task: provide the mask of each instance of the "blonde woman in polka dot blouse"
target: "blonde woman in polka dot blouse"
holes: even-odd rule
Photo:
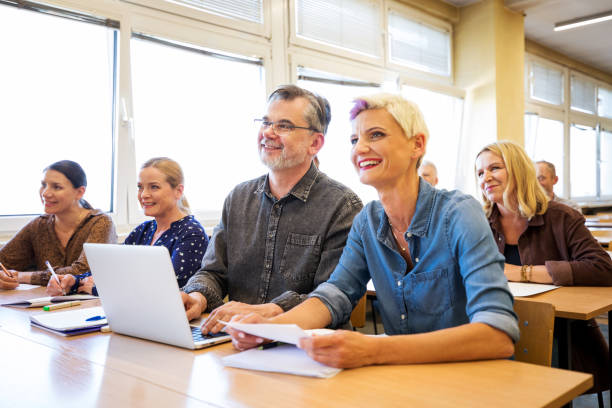
[[[142,167],[139,175],[138,190],[138,198],[145,214],[154,218],[141,224],[133,230],[125,240],[124,245],[148,245],[165,246],[170,253],[178,284],[181,288],[200,267],[202,259],[208,244],[208,238],[203,227],[189,212],[189,206],[183,194],[184,184],[182,169],[176,162],[168,158],[162,157],[148,160]],[[89,272],[81,275],[61,278],[61,289],[55,280],[50,280],[47,290],[51,296],[61,292],[63,288],[75,292],[97,293]]]

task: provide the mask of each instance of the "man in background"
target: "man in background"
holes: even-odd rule
[[[431,186],[435,187],[438,183],[437,169],[435,165],[430,161],[424,161],[420,166],[418,170],[418,175],[427,181]]]
[[[536,170],[537,178],[540,184],[544,189],[551,200],[559,202],[568,206],[582,213],[581,209],[578,204],[571,200],[562,198],[556,195],[553,190],[554,186],[558,181],[554,164],[543,160],[536,162]]]

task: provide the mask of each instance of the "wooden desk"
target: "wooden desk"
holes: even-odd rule
[[[370,407],[377,404],[388,406],[430,406],[511,407],[520,406],[557,407],[571,400],[592,386],[592,376],[585,374],[505,360],[442,364],[430,364],[406,366],[378,366],[347,370],[330,379],[315,379],[288,375],[250,371],[224,367],[219,360],[224,356],[235,352],[230,343],[198,351],[192,351],[111,333],[100,333],[64,338],[30,326],[28,319],[29,313],[44,313],[39,309],[17,309],[0,307],[0,341],[4,345],[2,377],[0,387],[2,401],[15,402],[8,405],[42,405],[46,407],[63,406],[69,401],[82,406],[167,406],[266,407],[275,406],[312,407],[341,406]],[[42,288],[29,291],[0,291],[0,302],[41,296]],[[87,307],[94,306],[95,302],[84,302]]]
[[[566,319],[565,326],[562,331],[566,338],[560,338],[559,350],[567,350],[567,353],[560,353],[560,365],[571,369],[571,340],[569,326],[570,319],[583,320],[588,320],[596,317],[604,313],[608,313],[608,325],[612,320],[612,287],[583,287],[575,286],[573,287],[563,287],[544,293],[524,298],[520,297],[515,298],[515,301],[534,301],[550,303],[555,307],[555,316]],[[608,344],[612,344],[610,325],[608,328]],[[612,358],[611,360],[610,372],[612,377]],[[610,393],[610,401],[612,405],[612,390]]]

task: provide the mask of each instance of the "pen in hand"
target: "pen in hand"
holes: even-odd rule
[[[14,278],[11,272],[8,271],[4,265],[0,262],[0,266],[6,275],[10,278]]]
[[[66,295],[65,294],[64,288],[62,288],[61,283],[57,275],[49,262],[50,261],[46,261],[45,263],[48,269],[48,270],[52,275],[52,276],[57,282],[62,292],[62,295]]]

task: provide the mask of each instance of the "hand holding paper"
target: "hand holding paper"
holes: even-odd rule
[[[229,327],[257,337],[297,345],[300,338],[310,336],[308,334],[295,324],[277,324],[255,323],[228,322],[218,321]]]

